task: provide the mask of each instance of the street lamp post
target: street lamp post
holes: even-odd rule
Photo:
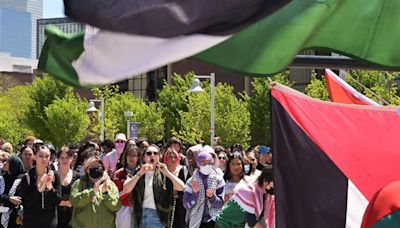
[[[130,120],[133,115],[133,112],[131,111],[125,111],[124,114],[125,119],[127,122],[127,134],[126,134],[128,139],[130,139]]]
[[[215,73],[211,73],[210,75],[195,75],[195,77],[192,82],[192,86],[190,90],[188,91],[191,93],[197,93],[204,92],[200,85],[200,80],[198,79],[210,79],[211,87],[210,86],[211,104],[210,123],[210,144],[213,148],[214,144],[215,132],[215,112],[214,108],[215,98]]]
[[[99,114],[99,117],[101,121],[100,139],[102,141],[104,141],[104,133],[105,117],[104,119],[105,110],[104,97],[100,97],[102,98],[99,100],[94,99],[90,99],[89,102],[88,107],[86,111],[88,113],[90,113],[98,111],[98,109],[96,108],[94,103],[96,102],[100,102],[101,104],[101,110]]]

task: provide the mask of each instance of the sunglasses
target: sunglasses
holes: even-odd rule
[[[153,151],[155,152],[150,151],[147,151],[145,154],[148,156],[153,156],[151,155],[158,156],[159,154],[160,153]]]
[[[217,158],[220,160],[225,160],[225,157],[223,156]]]
[[[115,141],[115,143],[125,143],[125,141],[120,140],[116,140],[118,141]]]

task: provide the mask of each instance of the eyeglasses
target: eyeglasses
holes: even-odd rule
[[[120,140],[116,140],[115,143],[125,143],[125,141]]]
[[[223,156],[217,158],[220,160],[225,160],[225,157]]]
[[[145,154],[148,156],[153,156],[151,155],[158,156],[159,154],[159,153],[155,151],[147,151]]]

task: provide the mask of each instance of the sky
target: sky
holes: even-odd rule
[[[44,9],[43,14],[44,18],[45,18],[64,17],[64,13],[63,0],[44,0]]]

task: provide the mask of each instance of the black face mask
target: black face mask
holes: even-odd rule
[[[94,168],[90,168],[89,171],[89,176],[94,179],[98,179],[98,178],[102,177],[103,173],[103,169],[100,167],[92,167]]]
[[[274,189],[272,188],[271,187],[268,191],[266,188],[266,192],[271,195],[274,195]]]

